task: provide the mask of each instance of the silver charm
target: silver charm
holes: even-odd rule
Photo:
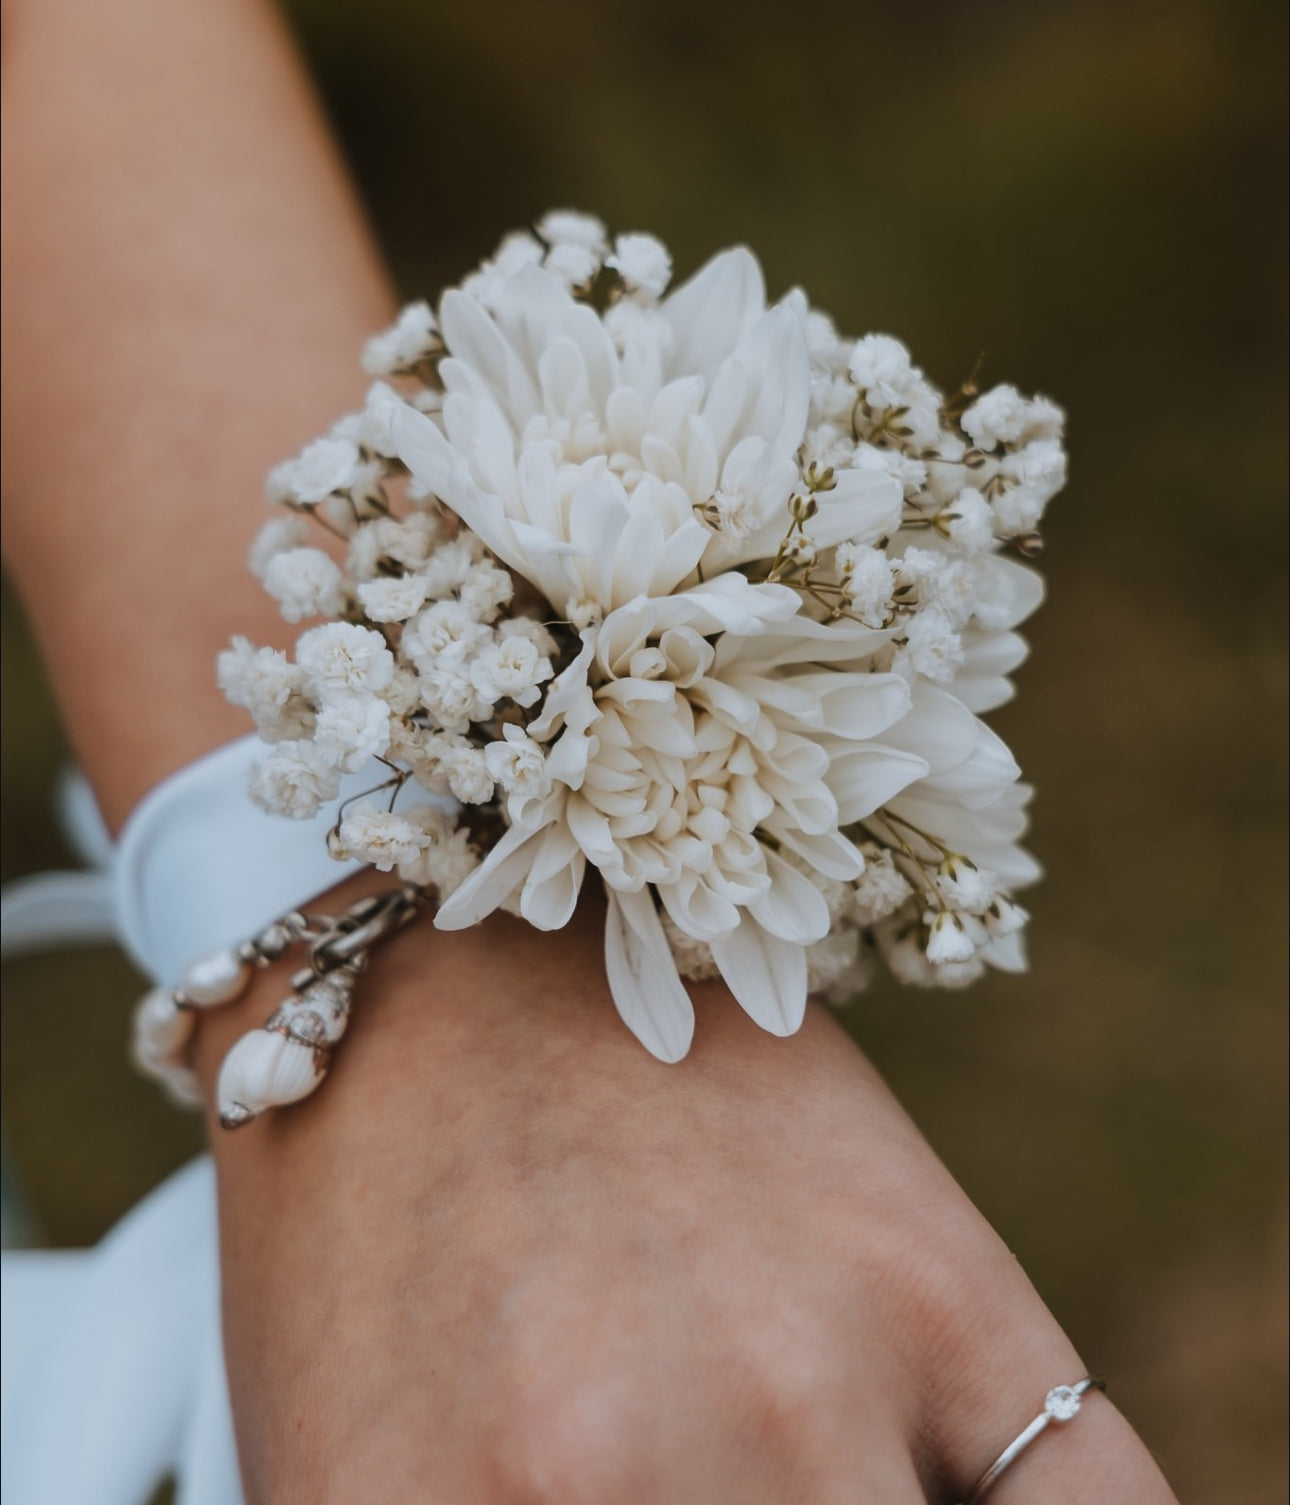
[[[327,1072],[333,1051],[348,1025],[355,983],[373,946],[411,919],[425,900],[426,891],[410,884],[359,901],[338,917],[294,913],[280,918],[238,947],[211,953],[188,966],[178,990],[152,989],[135,1011],[134,1060],[140,1070],[160,1081],[175,1101],[200,1107],[200,1093],[186,1058],[198,1010],[230,1003],[244,992],[254,968],[265,968],[298,945],[308,946],[307,964],[291,977],[291,991],[260,1028],[243,1035],[227,1054],[220,1070],[217,1099],[221,1125],[230,1129],[249,1123],[268,1109],[297,1101],[311,1093]]]
[[[355,981],[366,965],[369,949],[408,921],[425,898],[421,888],[409,885],[358,902],[338,919],[298,917],[310,944],[308,965],[292,977],[293,993],[280,1003],[261,1028],[244,1035],[230,1051],[221,1068],[216,1098],[222,1127],[240,1128],[271,1108],[300,1100],[311,1093],[326,1075],[333,1051],[347,1028]]]

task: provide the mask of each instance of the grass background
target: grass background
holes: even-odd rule
[[[595,209],[614,226],[659,232],[685,272],[718,246],[744,240],[760,251],[772,290],[798,281],[849,330],[898,332],[934,378],[953,386],[986,348],[986,377],[1052,393],[1069,408],[1073,483],[1051,510],[1044,568],[1050,586],[1017,702],[994,718],[1039,789],[1032,843],[1050,874],[1033,896],[1033,971],[942,997],[878,986],[849,1015],[854,1031],[1137,1423],[1187,1501],[1202,1505],[1266,1505],[1285,1499],[1285,468],[1285,18],[1282,6],[1251,0],[883,7],[841,0],[571,3],[410,4],[407,0],[294,0],[289,11],[404,291],[433,294],[489,250],[500,233],[559,203]],[[43,1235],[58,1244],[89,1241],[198,1144],[198,1131],[128,1073],[122,1041],[138,982],[115,954],[85,953],[6,964],[3,1021],[4,1126],[20,1182]],[[3,875],[65,861],[47,811],[62,748],[56,713],[15,604],[3,603]]]

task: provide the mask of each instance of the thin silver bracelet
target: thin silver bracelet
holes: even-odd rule
[[[1058,1385],[1049,1390],[1045,1398],[1043,1410],[998,1456],[977,1481],[962,1505],[978,1505],[1006,1470],[1052,1424],[1065,1425],[1079,1413],[1084,1396],[1091,1390],[1106,1391],[1106,1382],[1099,1377],[1086,1376],[1072,1385]]]

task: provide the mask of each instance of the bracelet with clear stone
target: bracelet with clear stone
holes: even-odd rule
[[[327,1072],[333,1051],[347,1027],[355,981],[364,968],[371,948],[410,920],[427,898],[425,889],[407,884],[358,901],[337,917],[290,912],[237,947],[213,952],[188,965],[177,989],[154,988],[139,1002],[134,1021],[134,1060],[141,1070],[160,1081],[174,1100],[188,1106],[200,1106],[201,1096],[187,1054],[198,1011],[230,1003],[243,994],[255,969],[270,966],[298,945],[306,948],[306,964],[291,977],[291,991],[260,1028],[243,1035],[228,1052],[220,1069],[217,1092],[220,1123],[227,1129],[247,1124],[270,1108],[297,1101],[312,1092]]]

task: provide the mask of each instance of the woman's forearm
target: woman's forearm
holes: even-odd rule
[[[114,825],[159,777],[246,727],[213,686],[213,657],[234,630],[271,641],[283,631],[243,561],[261,510],[263,473],[361,395],[357,349],[390,311],[389,289],[306,84],[273,15],[260,1],[43,0],[9,5],[4,17],[4,450],[5,552],[40,639],[75,746]]]
[[[518,1498],[699,1501],[958,1498],[1047,1385],[1077,1376],[1080,1361],[1022,1276],[839,1029],[815,1009],[790,1041],[761,1033],[716,982],[696,990],[701,1029],[693,1053],[673,1068],[648,1057],[613,1016],[600,957],[604,920],[590,887],[570,929],[544,935],[502,915],[455,935],[412,926],[374,960],[343,1056],[316,1100],[218,1140],[226,1352],[248,1499],[416,1499],[482,1505]],[[245,727],[212,687],[212,656],[234,630],[263,642],[282,630],[243,565],[265,468],[357,399],[356,348],[390,308],[385,282],[288,48],[256,0],[39,0],[5,15],[6,549],[45,650],[78,749],[113,823],[166,772]],[[1150,1459],[1107,1404],[1017,1474],[1032,1499],[1168,1501]],[[264,1018],[287,984],[268,972],[244,1001],[200,1024],[196,1063],[208,1087],[230,1038]]]

